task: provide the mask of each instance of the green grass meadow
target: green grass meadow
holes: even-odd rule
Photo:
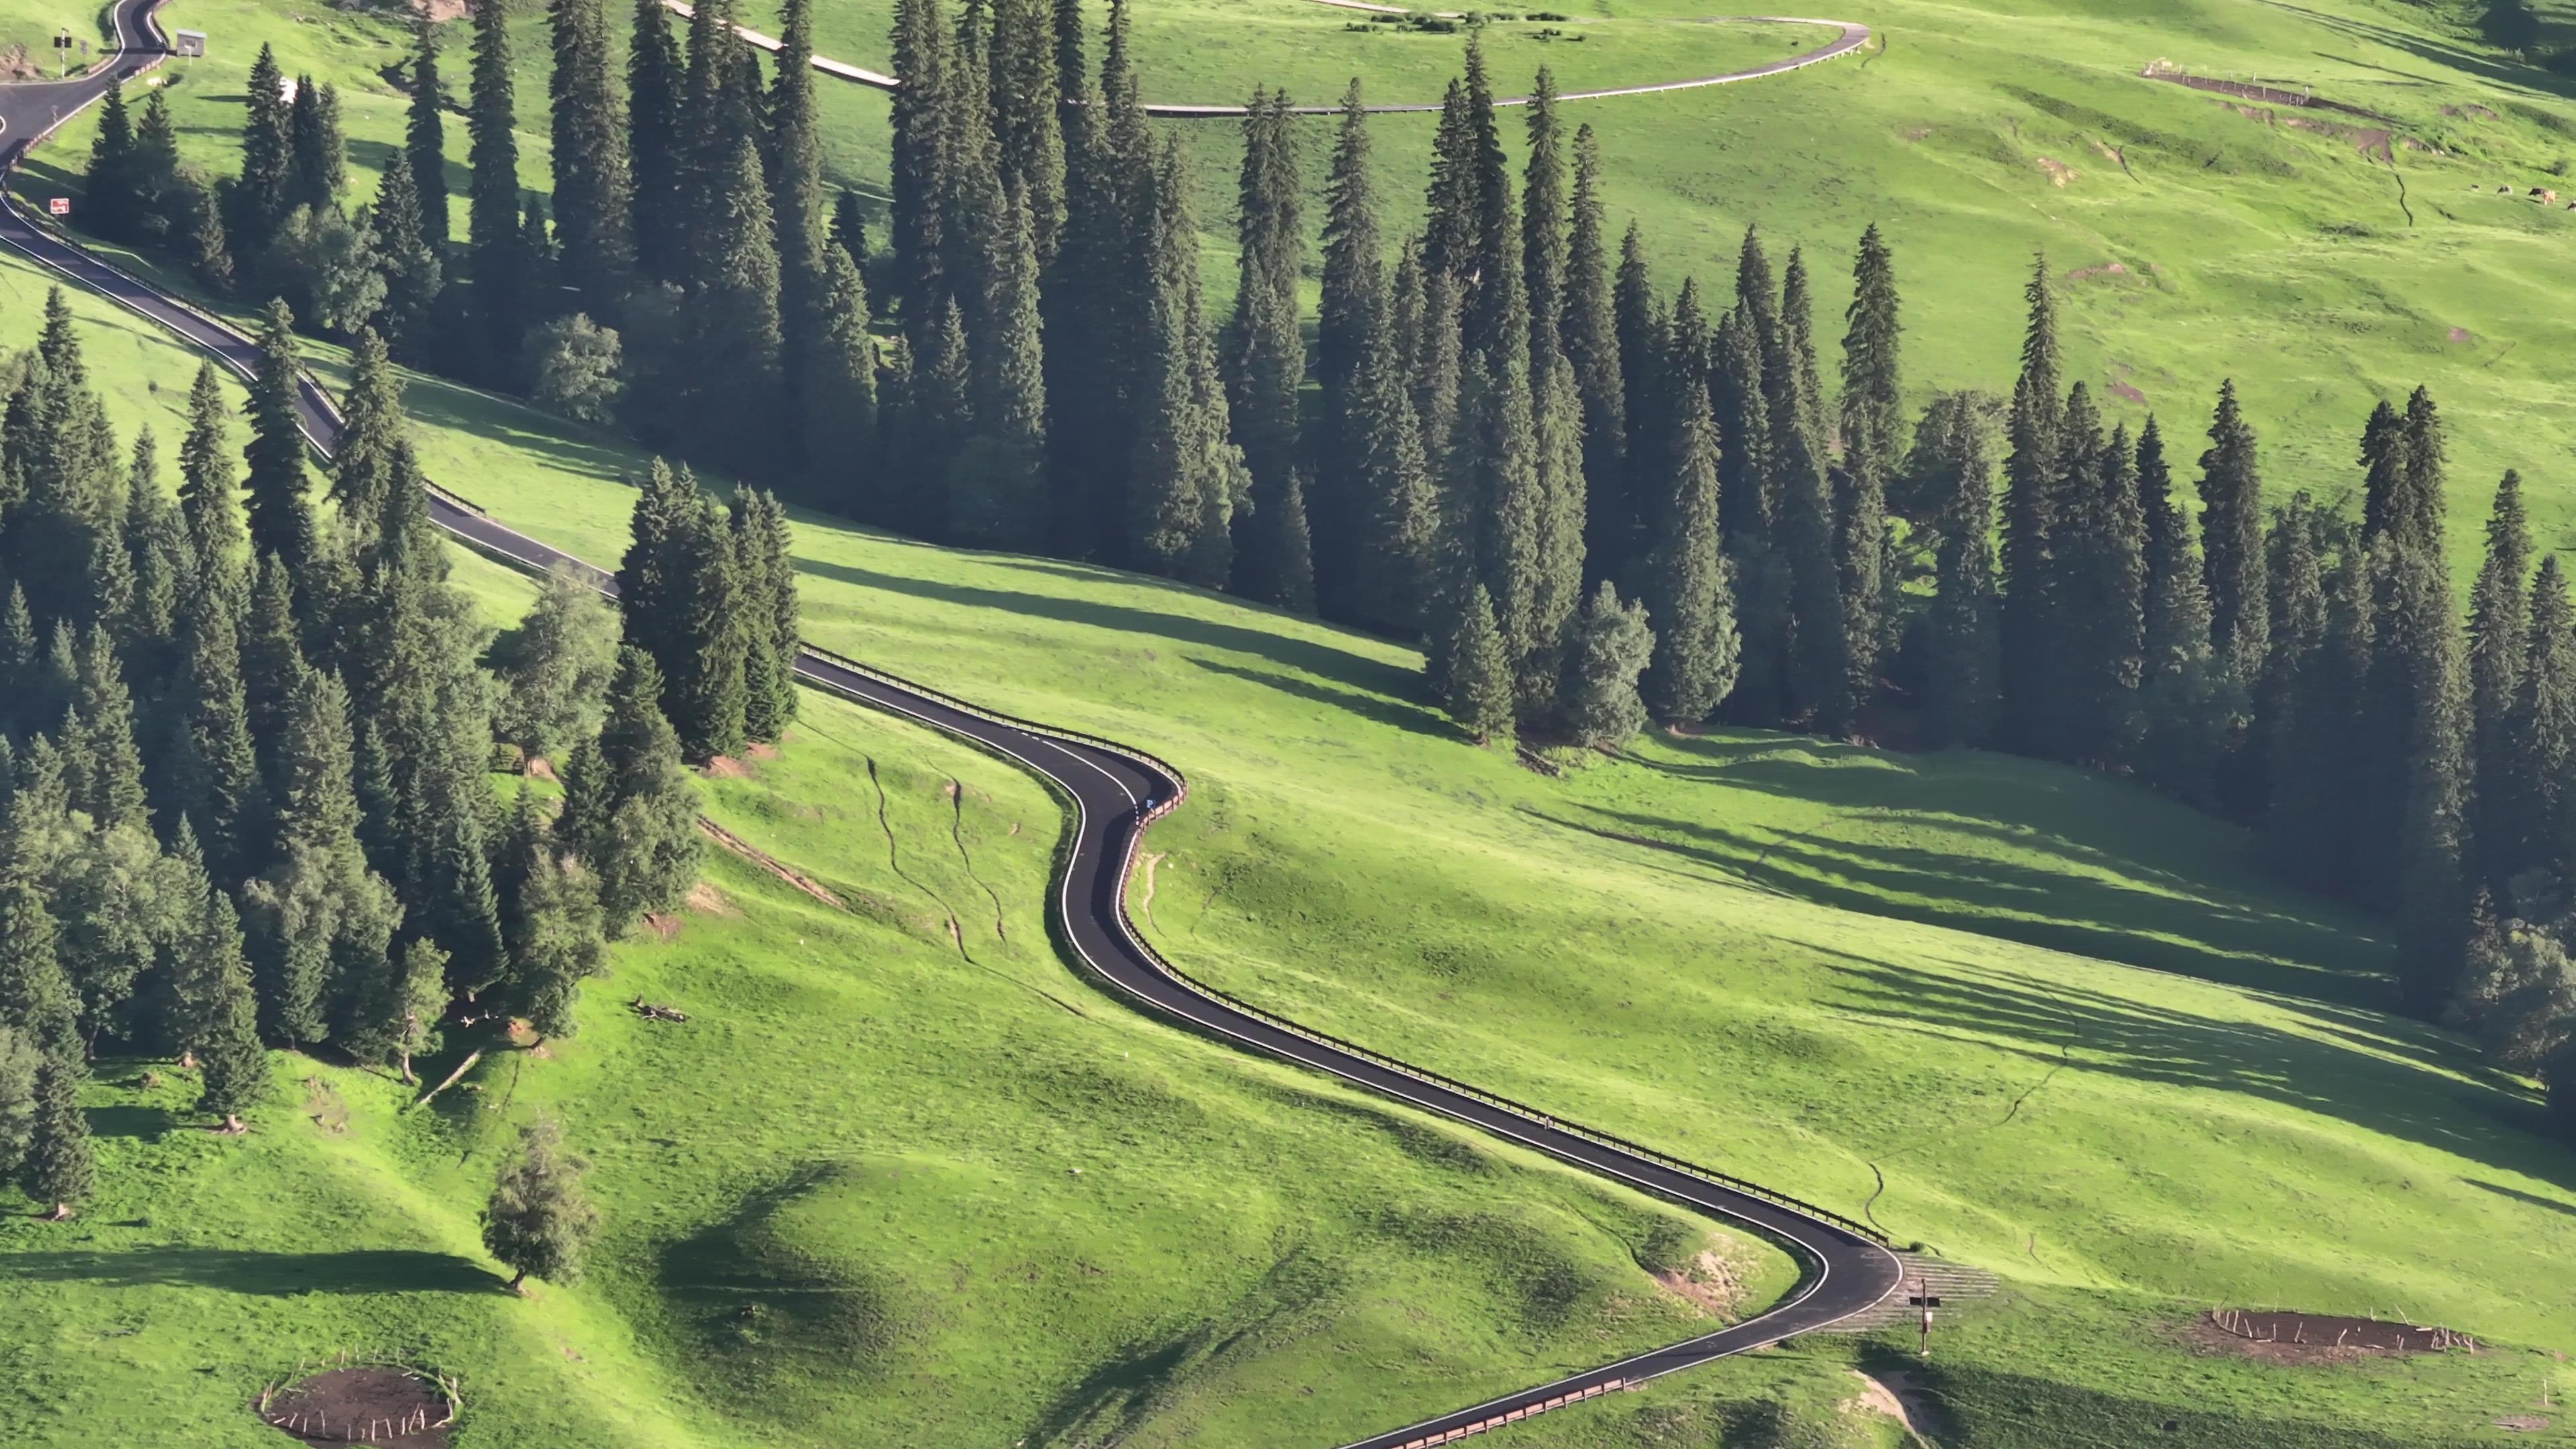
[[[1419,696],[1412,650],[1178,586],[1063,562],[939,549],[806,517],[797,533],[809,638],[996,707],[1133,741],[1190,775],[1190,803],[1153,832],[1133,908],[1159,947],[1211,981],[1323,1028],[1822,1202],[2000,1275],[2003,1293],[1950,1316],[1923,1382],[1943,1446],[2562,1444],[2576,1314],[2558,1283],[2576,1245],[2576,1163],[2539,1133],[2536,1095],[2447,1034],[2386,1015],[2379,924],[2272,884],[2258,840],[2116,781],[1989,755],[1900,755],[1747,732],[1655,739],[1552,780],[1459,741]],[[191,1132],[167,1064],[111,1063],[97,1092],[108,1196],[73,1225],[0,1222],[0,1377],[21,1388],[0,1443],[264,1442],[242,1402],[299,1360],[353,1345],[464,1372],[473,1413],[459,1444],[1328,1444],[1689,1330],[1690,1309],[1643,1274],[1698,1249],[1702,1229],[1655,1205],[1135,1016],[1072,973],[1044,939],[1039,904],[1060,811],[1016,769],[886,718],[818,701],[783,755],[710,785],[711,814],[847,900],[839,912],[724,857],[676,938],[622,946],[573,1040],[497,1056],[426,1113],[371,1074],[291,1058],[261,1132],[237,1144]],[[2492,472],[2525,466],[2544,547],[2576,521],[2557,291],[2576,216],[2493,194],[2549,180],[2576,127],[2556,78],[2485,55],[2412,5],[2175,0],[2122,8],[1872,2],[1886,49],[1755,85],[1582,105],[1667,269],[1714,275],[1746,220],[1818,249],[1829,306],[1851,236],[1877,218],[1899,247],[1919,386],[2004,382],[2028,249],[2044,243],[2068,283],[2075,373],[2133,388],[2181,435],[2231,371],[2265,430],[2272,489],[2339,490],[2370,398],[2428,380],[2453,424],[2455,554]],[[633,452],[497,397],[421,379],[410,396],[430,472],[510,524],[600,563],[623,549]],[[1742,1442],[1765,1411],[1791,1415],[1821,1444],[1895,1444],[1849,1370],[1898,1362],[1896,1336],[1807,1340],[1513,1429],[1498,1445],[1649,1446]],[[1456,38],[1343,30],[1354,17],[1292,0],[1166,0],[1138,11],[1148,99],[1226,99],[1262,78],[1323,101],[1363,62],[1379,100],[1446,74]],[[591,1280],[523,1304],[495,1293],[471,1217],[505,1131],[542,1107],[594,1155],[611,1232]],[[380,18],[235,0],[176,0],[170,23],[231,9],[175,98],[195,145],[221,150],[252,33],[354,92],[400,34]],[[1547,58],[1571,87],[1723,67],[1792,37],[1681,24],[1688,8],[1651,0],[1543,42],[1502,25],[1487,42],[1506,81]],[[2479,1352],[2291,1368],[2208,1352],[2187,1326],[2214,1303],[2413,1317],[2478,1335]],[[2346,137],[2269,123],[2135,72],[2159,56],[2204,73],[2262,74],[2397,117],[2394,172]],[[122,429],[148,420],[170,447],[192,359],[137,319],[79,298],[92,368]],[[835,163],[867,185],[882,179],[883,96],[833,89]],[[0,342],[33,337],[43,275],[0,262]],[[881,63],[881,11],[835,0],[824,48]],[[400,129],[391,92],[349,112],[361,172]],[[504,623],[528,597],[516,575],[470,559],[459,576]],[[1430,123],[1380,122],[1388,166],[1419,170]],[[1726,1239],[1759,1296],[1787,1288],[1785,1259]],[[690,1010],[686,1027],[646,1024],[617,1008],[636,993]],[[1194,132],[1214,196],[1233,140],[1222,125]]]

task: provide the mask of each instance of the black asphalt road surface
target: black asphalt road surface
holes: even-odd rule
[[[1124,909],[1124,886],[1145,827],[1180,802],[1187,785],[1177,771],[1141,751],[996,714],[810,647],[796,663],[805,682],[976,742],[1051,781],[1072,803],[1074,841],[1051,909],[1059,935],[1106,986],[1142,1005],[1241,1047],[1325,1072],[1575,1165],[1758,1231],[1790,1247],[1809,1269],[1796,1296],[1767,1314],[1724,1330],[1582,1372],[1356,1442],[1346,1449],[1407,1449],[1441,1443],[1835,1323],[1876,1305],[1900,1283],[1900,1264],[1865,1227],[1735,1181],[1302,1028],[1199,985],[1160,958],[1137,934]],[[40,226],[11,197],[0,208],[0,239],[53,271],[174,331],[248,377],[258,357],[252,341]],[[158,0],[121,0],[114,13],[127,50],[88,76],[66,82],[0,86],[0,157],[12,166],[44,131],[104,92],[109,75],[131,75],[159,61],[160,38],[149,14]],[[433,489],[432,516],[443,529],[478,549],[536,571],[572,562],[613,593],[612,578],[495,522],[459,496]],[[315,450],[327,456],[340,428],[330,396],[307,377],[298,402]]]

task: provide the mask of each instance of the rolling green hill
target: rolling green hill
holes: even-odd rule
[[[2576,1245],[2576,1165],[2537,1134],[2533,1096],[2447,1036],[2379,1012],[2386,949],[2373,923],[2272,886],[2256,840],[2111,781],[1993,756],[1901,756],[1742,733],[1656,741],[1553,780],[1459,743],[1417,696],[1412,651],[1176,586],[1064,563],[941,550],[803,519],[798,544],[815,640],[1011,710],[1136,741],[1191,774],[1191,805],[1157,831],[1138,911],[1167,953],[1265,1006],[1848,1210],[2003,1276],[2004,1296],[1958,1315],[1931,1373],[1951,1444],[2414,1444],[2571,1438],[2492,1427],[2562,1381],[2576,1322],[2551,1272]],[[161,1125],[174,1088],[104,1087],[96,1106],[137,1128],[72,1249],[0,1236],[1,1362],[28,1366],[48,1443],[94,1442],[97,1425],[254,1443],[238,1399],[297,1358],[357,1339],[468,1368],[495,1406],[461,1442],[833,1443],[893,1415],[926,1442],[1084,1443],[1133,1420],[1133,1443],[1323,1443],[1654,1336],[1681,1312],[1637,1271],[1670,1249],[1667,1214],[1124,1015],[1039,948],[1033,911],[1052,814],[1024,778],[892,724],[834,710],[756,777],[715,786],[731,828],[883,911],[854,921],[731,865],[676,941],[628,947],[575,1042],[474,1081],[509,1111],[395,1118],[381,1082],[313,1067],[351,1116],[345,1135],[290,1112],[241,1155]],[[1835,255],[1874,217],[1900,246],[1919,386],[2002,380],[2028,248],[2044,242],[2070,279],[2073,363],[2177,419],[2235,371],[2270,445],[2270,487],[2340,492],[2368,398],[2425,379],[2454,423],[2455,550],[2490,472],[2525,465],[2545,547],[2568,532],[2561,321],[2548,306],[2576,216],[2494,193],[2550,183],[2576,135],[2559,79],[2487,56],[2422,7],[2194,0],[2102,12],[1896,2],[1860,13],[1889,47],[1777,82],[1584,105],[1668,272],[1715,273],[1747,219]],[[1149,99],[1223,99],[1266,79],[1322,100],[1361,62],[1386,100],[1446,72],[1456,40],[1394,33],[1297,0],[1172,1],[1139,16]],[[524,1306],[471,1291],[474,1148],[538,1102],[558,1102],[597,1156],[618,1242],[595,1283]],[[429,466],[515,526],[601,561],[622,548],[632,453],[498,399],[425,381],[412,394]],[[1766,1396],[1857,1443],[1891,1431],[1839,1410],[1856,1344],[1826,1342],[1748,1360],[1513,1433],[1531,1445],[1704,1443]],[[2186,1325],[2216,1302],[2406,1315],[2479,1334],[2484,1353],[2305,1368],[2208,1354]],[[219,46],[175,92],[206,156],[223,150],[248,36],[293,34],[287,64],[360,88],[398,45],[390,22],[334,10],[291,32],[261,0],[183,0]],[[1489,37],[1505,77],[1547,58],[1572,86],[1713,68],[1789,38],[1691,28],[1661,0],[1546,42],[1518,22]],[[936,922],[982,916],[963,866],[914,888],[879,863],[862,755],[936,856],[944,778],[992,814],[963,828],[1011,935],[962,962]],[[2391,116],[2389,163],[2332,134],[2135,74],[2160,56],[2201,73],[2259,74]],[[95,365],[121,424],[168,417],[189,364],[157,335],[90,304]],[[882,96],[832,89],[836,162],[865,185],[882,176]],[[833,7],[826,49],[881,62],[882,12]],[[613,1009],[629,991],[716,1007],[664,1036]],[[40,279],[0,265],[0,338],[29,336]],[[400,124],[389,92],[350,111],[362,172]],[[1521,1266],[1563,1264],[1572,1316],[1549,1319]],[[1383,121],[1389,165],[1418,166],[1428,121]],[[238,1251],[209,1257],[292,1183],[314,1184]],[[1211,192],[1228,186],[1230,130],[1198,132]],[[502,617],[524,586],[479,563],[468,577]],[[290,1258],[326,1290],[287,1296]]]

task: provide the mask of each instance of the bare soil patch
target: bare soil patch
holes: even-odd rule
[[[710,779],[747,778],[755,774],[753,766],[740,758],[718,755],[710,758],[701,772]]]
[[[530,756],[524,763],[523,772],[528,777],[554,783],[561,784],[560,777],[550,760],[542,756]]]
[[[2349,1362],[2362,1358],[2478,1348],[2473,1338],[2445,1327],[2417,1325],[2398,1320],[2302,1313],[2294,1311],[2221,1309],[2198,1316],[2188,1333],[2194,1344],[2207,1351],[2228,1353],[2274,1363],[2298,1365]]]
[[[717,915],[729,915],[734,913],[731,903],[711,884],[701,881],[691,886],[683,898],[683,903],[690,909]]]
[[[1712,1316],[1731,1321],[1738,1316],[1743,1305],[1744,1290],[1736,1264],[1714,1250],[1705,1248],[1679,1268],[1650,1274],[1666,1290],[1682,1298]]]
[[[406,1369],[372,1365],[336,1369],[312,1376],[273,1394],[264,1395],[257,1409],[263,1421],[303,1444],[364,1445],[382,1449],[445,1449],[450,1442],[450,1400],[439,1386]]]
[[[2524,1414],[2506,1416],[2492,1421],[2496,1427],[2513,1432],[2541,1432],[2549,1428],[2552,1420],[2545,1416]]]
[[[2035,157],[2035,165],[2047,175],[2052,185],[2061,188],[2067,186],[2081,174],[2075,169],[2047,156]]]
[[[1850,1371],[1864,1386],[1860,1396],[1844,1407],[1856,1407],[1897,1420],[1913,1435],[1928,1441],[1931,1413],[1919,1390],[1914,1387],[1911,1374],[1902,1370],[1873,1371],[1855,1368]]]
[[[2462,344],[2470,343],[2474,340],[2473,335],[2469,330],[2462,327],[2455,326],[2448,329],[2447,340],[2453,343]]]
[[[675,938],[682,931],[683,919],[675,913],[645,912],[642,918],[644,924],[658,940],[667,942]]]

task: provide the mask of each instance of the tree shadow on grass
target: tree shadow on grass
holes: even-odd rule
[[[2563,1186],[2576,1177],[2566,1152],[2540,1136],[2544,1109],[2510,1079],[2466,1065],[2461,1054],[2443,1061],[2357,1049],[2343,1041],[2256,1022],[2218,1020],[2077,986],[2042,985],[2024,976],[1953,965],[1939,973],[1912,971],[1824,948],[1824,966],[1846,986],[1845,1008],[1888,1025],[2018,1055],[2044,1067],[2071,1060],[2074,1069],[2171,1087],[2217,1091],[2276,1103]]]
[[[2567,1216],[2576,1217],[2576,1205],[2477,1178],[2462,1178],[2467,1185],[2511,1200],[2542,1208]]]
[[[157,1106],[130,1104],[87,1108],[85,1113],[92,1135],[99,1138],[135,1139],[155,1143],[179,1123],[168,1109]]]
[[[1457,735],[1444,718],[1418,705],[1321,684],[1307,679],[1246,668],[1213,660],[1192,657],[1189,662],[1205,670],[1245,681],[1335,709],[1347,711],[1399,730],[1426,736],[1455,740]]]
[[[1258,656],[1283,667],[1308,673],[1367,693],[1400,697],[1411,691],[1413,672],[1324,643],[1218,621],[1082,598],[1017,591],[886,574],[846,564],[799,557],[798,570],[837,581],[933,601],[1056,619],[1132,636],[1155,636],[1181,643]]]
[[[1757,887],[1851,912],[1917,922],[2067,953],[2288,996],[2366,1008],[2386,1004],[2388,983],[2376,970],[2308,964],[2365,949],[2375,962],[2384,948],[2234,902],[2171,895],[2040,867],[1931,849],[1738,831],[1648,814],[1586,806],[1591,819],[1552,817],[1556,823],[1678,854]]]
[[[86,1283],[109,1287],[200,1287],[255,1296],[286,1297],[309,1293],[355,1295],[399,1292],[506,1293],[505,1280],[487,1268],[453,1254],[414,1249],[382,1249],[300,1254],[200,1247],[158,1246],[121,1251],[43,1251],[0,1254],[0,1278],[52,1283]]]

